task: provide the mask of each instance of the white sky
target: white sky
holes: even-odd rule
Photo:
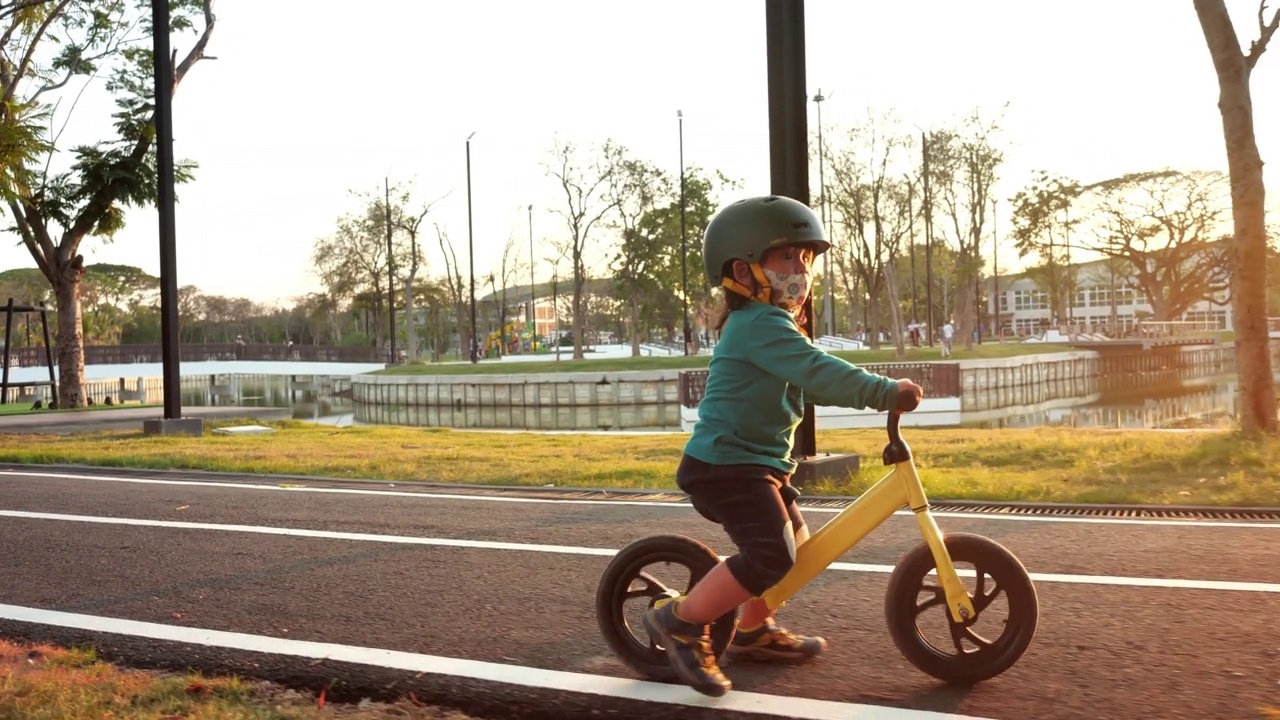
[[[527,205],[533,203],[538,280],[551,277],[542,240],[562,231],[556,185],[542,170],[555,134],[587,144],[610,137],[678,173],[677,109],[683,110],[685,164],[719,169],[743,181],[744,194],[766,193],[769,185],[764,3],[759,0],[655,0],[635,2],[476,0],[364,0],[360,4],[289,0],[219,0],[210,60],[197,64],[175,96],[175,154],[200,163],[195,182],[177,189],[178,281],[209,292],[271,302],[320,288],[308,262],[314,240],[331,232],[339,215],[360,208],[351,191],[381,191],[383,178],[413,183],[423,201],[451,193],[431,218],[448,229],[465,271],[467,237],[465,139],[472,130],[472,189],[477,276],[488,273],[511,235],[527,259]],[[1003,104],[1007,158],[997,197],[1010,198],[1039,167],[1086,181],[1164,166],[1226,170],[1215,77],[1191,0],[1078,0],[1069,4],[1014,0],[922,1],[809,0],[806,4],[808,85],[832,96],[821,108],[826,129],[860,121],[869,108],[896,110],[906,122],[926,128],[959,119],[976,107],[992,117]],[[88,262],[128,263],[158,274],[157,214],[148,209],[129,211],[129,226],[110,245],[91,238],[83,247]],[[1261,60],[1253,79],[1256,127],[1264,162],[1278,151],[1279,44]],[[61,144],[92,140],[110,133],[109,102],[91,92],[83,99]],[[1255,0],[1227,0],[1244,44],[1257,36]],[[34,265],[16,238],[0,247],[0,269]],[[1016,262],[1016,252],[1005,250],[1001,270]],[[180,57],[193,40],[174,38]],[[1001,236],[1009,215],[1001,203]]]

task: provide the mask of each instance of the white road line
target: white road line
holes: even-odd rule
[[[547,498],[529,498],[495,495],[487,496],[429,491],[415,492],[375,489],[299,487],[289,485],[188,480],[172,480],[99,475],[13,471],[0,471],[0,478],[36,477],[150,485],[190,486],[246,490],[399,497],[433,500],[450,500],[526,504],[540,504],[626,506],[691,509],[688,502],[608,500],[582,500]],[[1250,529],[1280,529],[1280,523],[1233,521],[1164,520],[1158,519],[1065,517],[933,511],[934,517],[1003,521],[1081,524]],[[841,508],[803,507],[805,513],[839,513]],[[904,510],[894,514],[901,516],[912,516],[911,512]]]
[[[810,720],[983,720],[972,716],[735,691],[720,699],[705,697],[683,686],[580,673],[535,668],[366,647],[307,641],[103,617],[0,604],[0,619],[28,623],[235,650],[313,659],[320,659],[541,689],[663,704]]]
[[[93,516],[8,510],[0,510],[0,516],[19,519],[62,521],[94,524],[233,532],[294,537],[493,550],[518,551],[587,556],[613,557],[619,550],[575,546],[391,535],[276,527]],[[1107,576],[1048,573],[1029,573],[1034,582],[1166,588],[1272,593],[1280,593],[1280,583]],[[891,565],[835,562],[828,566],[830,570],[870,573],[891,573],[895,567]],[[961,569],[961,575],[972,576],[974,572]]]

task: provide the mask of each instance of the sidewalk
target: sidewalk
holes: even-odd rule
[[[164,409],[160,407],[127,407],[118,409],[99,409],[78,411],[44,412],[0,416],[0,434],[55,434],[62,435],[104,430],[142,430],[144,420],[164,418]],[[207,421],[231,418],[250,418],[261,421],[283,420],[292,418],[292,411],[288,408],[271,408],[224,406],[220,407],[182,407],[182,417],[201,418]]]

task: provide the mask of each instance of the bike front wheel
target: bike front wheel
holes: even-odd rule
[[[889,634],[902,655],[922,672],[951,684],[973,684],[1000,675],[1018,661],[1030,645],[1037,629],[1039,616],[1038,597],[1027,571],[1013,553],[992,539],[972,534],[957,533],[944,536],[946,547],[970,595],[976,614],[965,622],[955,622],[948,611],[945,593],[936,575],[936,562],[926,542],[906,553],[891,575],[886,595],[885,608]],[[922,622],[922,617],[932,611],[932,619]]]

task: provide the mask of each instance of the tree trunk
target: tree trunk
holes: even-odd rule
[[[1248,58],[1241,53],[1240,45],[1223,0],[1195,0],[1194,4],[1218,78],[1220,90],[1218,105],[1222,120],[1232,192],[1232,208],[1235,234],[1232,300],[1234,313],[1242,431],[1249,435],[1277,433],[1277,404],[1266,316],[1266,264],[1265,193],[1262,162],[1255,137],[1249,81],[1252,64],[1262,49],[1255,47]],[[1271,36],[1265,35],[1258,41],[1263,49]]]
[[[630,304],[631,338],[631,357],[639,357],[641,353],[640,308],[640,298],[638,293],[633,293]]]
[[[894,262],[897,258],[891,258],[889,263],[885,265],[883,270],[890,306],[890,313],[894,336],[894,343],[897,358],[905,357],[906,352],[905,347],[904,332],[899,290],[894,269]]]
[[[86,402],[83,391],[84,359],[80,284],[84,269],[74,266],[58,269],[55,291],[57,302],[57,327],[58,401],[60,408],[86,407]]]
[[[405,305],[404,318],[406,333],[406,338],[405,342],[408,362],[419,360],[418,342],[415,323],[413,291],[417,267],[413,266],[410,271],[404,285]]]

